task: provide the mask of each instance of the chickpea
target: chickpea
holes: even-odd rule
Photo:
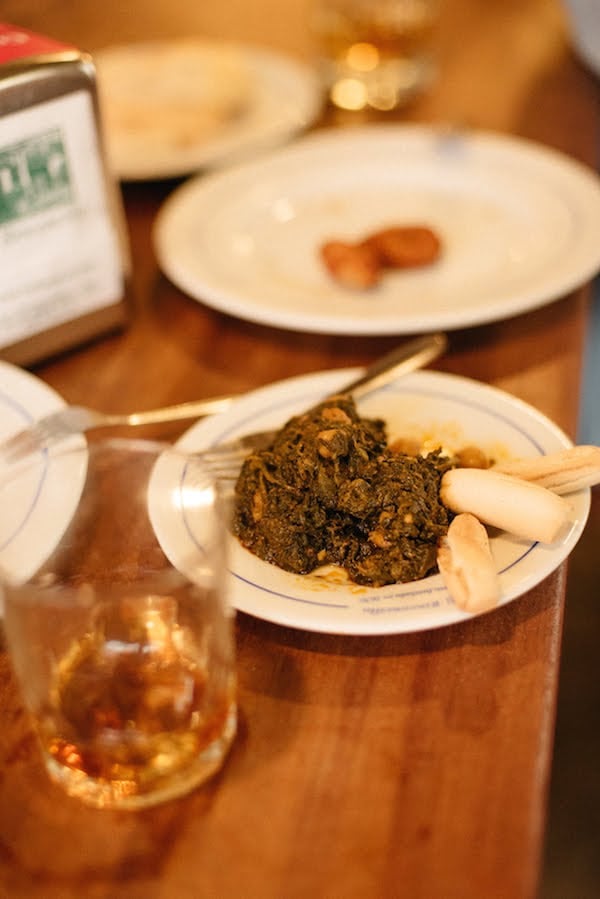
[[[483,451],[478,447],[473,445],[469,445],[456,452],[459,467],[466,468],[471,468],[486,469],[490,467],[490,461]]]

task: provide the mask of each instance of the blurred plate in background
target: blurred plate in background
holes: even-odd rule
[[[308,67],[292,58],[268,49],[206,39],[189,38],[180,40],[145,42],[107,47],[94,54],[109,163],[115,175],[123,180],[140,180],[179,177],[201,169],[244,158],[249,154],[288,138],[312,123],[320,112],[321,94],[316,77]]]
[[[566,8],[570,25],[571,36],[575,49],[584,63],[598,76],[600,76],[600,6],[597,0],[563,0]]]

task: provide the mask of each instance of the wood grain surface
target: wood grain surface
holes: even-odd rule
[[[5,651],[0,656],[0,896],[12,899],[230,899],[302,899],[309,896],[330,899],[533,899],[538,881],[554,723],[566,570],[566,564],[522,598],[483,617],[442,629],[411,635],[357,638],[304,633],[239,614],[236,621],[241,729],[224,769],[213,781],[183,800],[137,814],[93,811],[66,797],[46,779]],[[133,262],[133,313],[129,328],[33,368],[67,400],[117,412],[243,390],[301,373],[368,363],[400,341],[397,337],[340,337],[278,330],[237,320],[187,298],[159,272],[152,250],[151,229],[157,211],[176,183],[127,184],[123,190]],[[572,54],[560,4],[554,0],[448,0],[443,5],[438,40],[440,75],[431,92],[394,116],[400,121],[447,122],[524,136],[560,150],[591,166],[598,160],[598,82]],[[2,18],[93,49],[110,41],[194,32],[262,42],[310,60],[309,0],[238,0],[209,4],[78,0],[78,5],[7,0]],[[450,334],[450,352],[434,367],[496,384],[538,407],[574,436],[577,423],[588,288],[523,316]],[[355,118],[325,110],[321,123],[350,128]]]

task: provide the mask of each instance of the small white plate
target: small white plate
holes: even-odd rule
[[[237,56],[242,67],[245,95],[239,113],[216,122],[213,128],[200,128],[197,139],[183,138],[177,122],[185,128],[187,117],[193,114],[193,56],[189,56],[186,48],[194,41],[190,40],[146,42],[104,48],[95,55],[104,120],[108,159],[113,171],[121,180],[132,181],[179,177],[207,168],[238,161],[288,138],[309,126],[319,114],[322,102],[320,88],[315,74],[302,62],[269,49],[206,39],[196,43],[218,53],[220,48]],[[167,71],[163,77],[172,79],[176,75],[183,79],[179,101],[176,94],[162,122],[165,128],[157,128],[161,106],[168,94],[169,85],[157,84],[156,115],[152,116],[153,96],[141,93],[145,114],[151,115],[145,128],[140,116],[133,131],[126,127],[118,114],[117,102],[131,102],[130,94],[138,84],[153,84],[156,80],[157,47],[169,53],[170,77]],[[181,73],[176,72],[178,52],[181,57]],[[198,103],[202,103],[202,91],[197,88]],[[195,74],[206,81],[204,69]],[[171,91],[176,92],[178,84],[170,84]],[[226,85],[218,84],[221,94]],[[216,77],[225,77],[227,73],[218,73]]]
[[[64,400],[48,385],[22,368],[0,360],[0,441],[28,426],[35,420],[64,406]]]
[[[397,125],[372,126],[344,131],[334,130],[307,136],[290,146],[228,171],[192,179],[172,193],[158,214],[153,237],[160,268],[179,288],[197,300],[232,315],[276,327],[337,334],[399,334],[463,327],[506,318],[557,299],[592,277],[600,267],[600,180],[591,170],[548,148],[515,138],[485,133],[448,134],[433,128]],[[444,248],[441,260],[425,268],[386,273],[377,288],[363,292],[341,288],[331,279],[319,260],[318,247],[329,239],[355,240],[388,224],[426,223],[440,233]]]
[[[2,493],[2,515],[0,519],[0,552],[5,572],[14,581],[26,580],[39,566],[53,549],[70,519],[80,494],[86,471],[71,460],[54,461],[47,451],[41,451],[33,460],[32,476],[10,485],[10,493]],[[4,440],[43,416],[63,407],[65,403],[53,389],[26,371],[0,360],[0,440]],[[67,496],[62,485],[58,492],[51,474],[57,465],[69,465],[69,490]],[[0,460],[0,480],[7,465]],[[64,485],[64,478],[58,480]]]
[[[447,625],[470,617],[455,606],[438,574],[416,582],[376,588],[335,584],[313,576],[299,576],[284,571],[255,557],[231,538],[231,603],[236,609],[276,623],[307,630],[351,634],[375,634],[417,631]],[[474,443],[496,458],[542,455],[571,445],[566,435],[538,411],[500,390],[464,378],[432,372],[421,372],[403,377],[383,389],[375,390],[359,402],[362,415],[385,418],[390,438],[402,436],[440,440],[450,450]],[[229,412],[196,423],[177,443],[177,448],[192,452],[251,431],[279,427],[291,416],[306,409],[359,374],[358,370],[339,370],[286,380],[256,391],[237,401]],[[573,509],[573,523],[567,535],[552,546],[527,542],[503,533],[493,536],[491,542],[501,581],[501,605],[533,588],[565,559],[581,535],[589,512],[590,494],[587,489],[568,497]],[[190,521],[179,532],[194,543],[199,542]]]

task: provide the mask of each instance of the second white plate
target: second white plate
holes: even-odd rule
[[[283,328],[337,334],[397,334],[464,327],[513,316],[559,298],[592,277],[600,267],[600,181],[593,171],[550,149],[520,139],[485,133],[447,134],[435,129],[416,126],[383,125],[342,131],[321,132],[231,170],[188,181],[167,199],[155,223],[154,242],[161,269],[178,287],[200,302],[241,318]],[[332,238],[353,240],[388,224],[426,223],[440,233],[444,246],[443,258],[431,267],[387,273],[376,289],[360,293],[339,287],[329,276],[318,259],[319,244]]]

